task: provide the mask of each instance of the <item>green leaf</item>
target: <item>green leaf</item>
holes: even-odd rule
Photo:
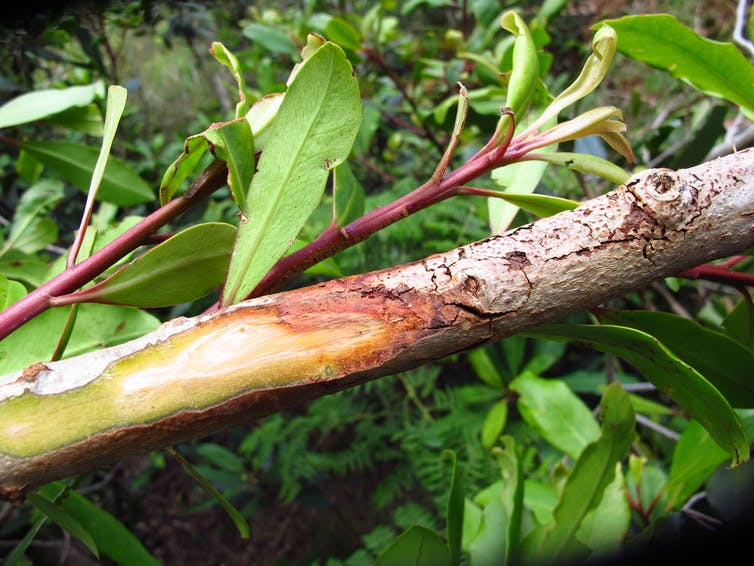
[[[49,117],[48,122],[60,127],[99,137],[103,136],[103,119],[99,107],[95,104],[90,104],[83,107],[74,107]]]
[[[248,539],[250,532],[248,523],[235,507],[184,458],[176,451],[172,448],[166,448],[167,452],[169,453],[179,461],[186,472],[206,491],[224,508],[226,512],[235,524],[240,534],[243,539]]]
[[[328,39],[337,44],[345,50],[355,53],[361,51],[361,38],[358,30],[351,25],[348,21],[340,17],[331,17],[325,28],[325,34]]]
[[[581,553],[582,546],[575,536],[582,522],[589,512],[597,507],[615,475],[616,467],[628,451],[635,438],[635,417],[628,397],[619,384],[613,383],[606,390],[601,403],[600,411],[602,420],[601,435],[596,441],[587,446],[579,457],[566,481],[558,504],[553,511],[554,524],[545,531],[541,547],[535,550],[536,557],[549,562],[559,558],[571,558],[570,552]]]
[[[508,405],[504,400],[494,404],[488,412],[483,423],[481,431],[481,438],[482,446],[486,449],[490,449],[498,442],[506,424],[508,412]]]
[[[496,448],[494,452],[501,470],[503,488],[501,498],[506,519],[505,526],[505,533],[501,538],[505,538],[505,564],[515,564],[519,562],[524,501],[524,492],[523,469],[521,460],[516,452],[516,446],[514,438],[506,435],[502,440],[503,448]]]
[[[272,93],[259,98],[252,106],[245,116],[251,127],[256,150],[263,150],[269,137],[270,128],[284,98],[284,93]]]
[[[528,104],[539,78],[539,62],[537,54],[537,50],[528,28],[517,12],[511,10],[502,15],[500,22],[501,27],[516,36],[513,47],[513,56],[512,69],[508,85],[505,106],[511,109],[518,120]]]
[[[111,559],[122,566],[157,566],[162,563],[148,552],[137,538],[119,521],[111,514],[74,491],[67,491],[65,495],[57,501],[58,506],[78,521],[94,540],[101,554]],[[61,482],[54,482],[39,489],[40,494],[52,500],[60,491]]]
[[[96,542],[89,533],[74,516],[70,514],[62,507],[40,494],[35,492],[29,492],[26,496],[27,500],[39,510],[65,530],[72,536],[84,543],[94,555],[99,559],[99,553]]]
[[[738,105],[745,116],[754,121],[754,66],[734,44],[712,41],[697,34],[680,23],[675,17],[665,14],[630,16],[606,22],[618,33],[618,50],[630,57],[671,73],[675,77],[687,82],[705,94],[730,101]]]
[[[447,449],[443,451],[443,456],[451,461],[451,478],[446,510],[446,528],[450,560],[450,564],[454,566],[458,565],[460,561],[463,529],[465,501],[462,482],[458,472],[456,454],[451,450]]]
[[[0,273],[0,311],[4,310],[16,302],[26,294],[24,286],[16,281],[12,281]]]
[[[532,152],[527,155],[527,159],[539,160],[558,165],[581,173],[597,175],[617,185],[623,183],[630,177],[629,173],[624,170],[620,167],[607,160],[597,156],[582,153],[564,152],[551,153],[541,152]]]
[[[739,464],[749,459],[749,442],[740,420],[727,401],[717,389],[695,370],[676,356],[654,337],[641,331],[621,326],[601,325],[543,325],[537,328],[536,337],[558,340],[568,339],[579,341],[598,350],[615,354],[633,365],[650,381],[682,407],[705,427],[720,446],[729,451],[733,456],[733,464]]]
[[[540,217],[546,217],[554,215],[567,210],[573,210],[579,206],[578,202],[558,197],[548,195],[530,194],[520,194],[505,192],[499,192],[497,197],[516,206]]]
[[[196,450],[199,455],[219,468],[239,475],[243,473],[244,469],[244,464],[242,459],[237,456],[234,452],[223,446],[215,443],[204,442],[198,445]]]
[[[631,510],[626,495],[625,479],[620,464],[617,464],[613,481],[605,488],[602,498],[598,506],[590,511],[584,518],[576,534],[577,539],[587,545],[591,549],[602,556],[616,556],[623,550],[627,532],[631,523]]]
[[[754,374],[754,353],[734,340],[717,331],[705,328],[692,320],[668,313],[656,311],[619,311],[603,310],[597,316],[607,323],[631,327],[651,335],[656,338],[675,355],[697,371],[721,392],[733,407],[754,407],[754,382],[751,378]]]
[[[298,50],[295,44],[289,36],[279,29],[256,23],[250,23],[243,29],[242,34],[249,39],[261,47],[274,53],[284,54],[293,57],[298,56]]]
[[[524,372],[509,385],[512,389],[519,393],[518,406],[524,420],[537,430],[545,440],[575,460],[585,447],[599,436],[599,426],[588,407],[562,381],[554,379],[544,379],[529,372]]]
[[[249,106],[246,96],[246,90],[244,77],[237,59],[234,54],[230,51],[220,42],[213,42],[211,46],[210,51],[219,62],[229,69],[237,85],[238,89],[239,101],[236,106],[235,117],[238,118],[242,117],[249,111]]]
[[[134,308],[92,304],[81,304],[78,311],[77,322],[66,350],[66,358],[90,351],[118,344],[141,336],[158,327],[161,322],[155,316]],[[0,342],[0,375],[11,373],[22,369],[28,365],[37,361],[49,359],[56,347],[68,316],[69,307],[58,307],[46,311],[28,322]]]
[[[57,89],[40,90],[21,95],[0,106],[0,128],[4,128],[30,122],[53,115],[74,107],[86,106],[96,98],[104,98],[104,84],[101,80],[91,84]]]
[[[63,198],[63,184],[57,181],[44,180],[28,188],[21,197],[14,213],[14,217],[6,240],[0,252],[1,257],[12,249],[25,253],[33,253],[54,242],[57,237],[57,225],[51,220],[43,217],[51,211]]]
[[[240,209],[245,209],[246,198],[254,173],[255,162],[254,141],[250,124],[244,116],[234,121],[216,124],[207,129],[203,134],[208,141],[210,149],[215,157],[226,163],[228,168],[227,182],[233,196]]]
[[[353,174],[347,161],[345,161],[333,169],[333,217],[335,225],[339,227],[343,227],[363,214],[365,201],[365,192],[362,186]]]
[[[224,280],[236,230],[232,225],[221,223],[203,223],[189,228],[179,233],[145,253],[104,280],[80,292],[81,298],[85,301],[147,307],[168,306],[192,301],[209,293],[220,286]]]
[[[196,168],[204,155],[208,147],[208,142],[203,133],[186,138],[182,154],[168,167],[163,176],[159,189],[160,204],[164,205],[169,202],[185,180]]]
[[[507,519],[501,498],[497,498],[484,504],[480,525],[474,538],[468,542],[468,551],[470,558],[470,563],[476,566],[499,566],[500,562],[500,557],[505,556],[507,541],[502,533],[506,532]]]
[[[442,539],[435,532],[420,526],[412,526],[399,536],[376,560],[375,566],[449,566],[451,563],[448,549]]]
[[[728,458],[728,453],[719,446],[705,429],[696,421],[691,421],[681,435],[675,446],[669,473],[663,490],[667,495],[668,509],[680,509],[686,502]]]
[[[493,388],[503,390],[503,384],[507,381],[504,376],[497,367],[498,360],[493,360],[493,352],[490,346],[484,346],[473,349],[466,355],[477,377]]]
[[[88,189],[93,170],[99,156],[99,148],[83,145],[78,143],[57,141],[46,141],[44,142],[22,142],[20,147],[85,193]],[[113,156],[107,164],[99,194],[101,200],[121,206],[130,206],[151,201],[153,197],[152,189],[127,163]]]
[[[490,177],[499,185],[505,186],[507,191],[520,195],[534,193],[547,167],[547,163],[534,161],[523,161],[493,170]],[[500,234],[508,230],[518,211],[519,207],[498,198],[488,198],[489,220],[492,234]]]
[[[241,301],[251,291],[289,247],[308,218],[320,202],[329,172],[348,156],[360,126],[361,104],[357,81],[343,51],[334,44],[327,43],[306,59],[289,88],[272,126],[273,131],[260,160],[248,194],[247,207],[241,219],[222,300],[223,306]]]

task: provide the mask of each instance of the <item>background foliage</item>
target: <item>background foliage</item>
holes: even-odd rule
[[[733,405],[749,438],[754,422],[746,377],[752,368],[748,302],[731,286],[673,278],[613,303],[610,311],[573,316],[566,326],[512,338],[412,371],[324,398],[249,426],[175,448],[251,525],[251,537],[243,540],[223,504],[183,471],[180,460],[160,452],[40,490],[28,505],[0,507],[0,552],[8,555],[29,532],[36,536],[25,551],[27,560],[81,563],[95,552],[115,563],[183,562],[364,564],[400,560],[418,544],[448,546],[451,558],[478,565],[523,558],[556,559],[588,548],[605,557],[662,542],[670,547],[710,536],[741,516],[752,465],[726,469],[732,459],[686,411],[645,380],[646,369],[676,368],[700,351],[692,366],[707,378],[721,370],[713,352],[726,351],[727,371],[716,383]],[[0,218],[6,243],[0,253],[0,274],[11,282],[2,305],[58,273],[80,219],[101,133],[105,85],[124,84],[130,96],[112,149],[122,168],[110,172],[93,220],[103,242],[121,233],[157,206],[152,192],[189,137],[233,116],[237,89],[226,69],[207,50],[219,40],[237,56],[250,97],[282,90],[309,32],[319,33],[341,46],[356,70],[365,112],[349,163],[362,188],[365,211],[391,202],[425,181],[439,160],[452,127],[458,81],[470,90],[470,112],[456,164],[463,162],[494,131],[505,91],[499,75],[511,69],[511,39],[498,26],[503,10],[514,6],[529,26],[539,53],[541,76],[551,93],[560,92],[577,74],[589,51],[593,23],[624,15],[624,2],[417,1],[404,2],[203,3],[120,2],[29,16],[22,24],[6,23],[0,57],[0,88],[6,101],[25,92],[76,87],[81,104],[62,113],[49,106],[37,121],[2,127]],[[567,143],[561,148],[604,156],[626,168],[692,166],[714,154],[751,108],[747,99],[696,88],[627,57],[620,57],[601,87],[569,111],[574,115],[604,103],[622,108],[637,163],[630,164],[594,136]],[[490,235],[488,203],[483,199],[466,197],[445,201],[389,227],[363,243],[308,271],[294,285],[400,264]],[[164,320],[202,312],[217,299],[212,295],[179,305],[146,310],[82,304],[66,356],[138,337]],[[728,40],[734,15],[728,2],[633,2],[633,13],[669,12],[703,36]],[[580,200],[602,193],[613,185],[592,176],[550,166],[536,186],[538,193]],[[201,221],[235,224],[237,209],[225,189],[169,226],[175,232]],[[50,358],[68,311],[54,311],[30,330],[36,339],[22,348],[29,361]],[[613,342],[602,334],[604,354],[561,339],[584,340],[594,318],[623,328]],[[331,195],[326,196],[298,237],[309,242],[330,223]],[[19,363],[17,346],[5,341],[2,374]],[[640,340],[648,359],[631,360],[620,347]],[[537,526],[553,525],[525,544],[523,535]],[[519,210],[514,226],[536,218]],[[563,524],[579,525],[578,533],[566,538]],[[495,179],[481,179],[479,185],[496,189]]]

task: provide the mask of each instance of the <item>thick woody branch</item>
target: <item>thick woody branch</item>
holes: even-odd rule
[[[32,366],[17,374],[0,377],[0,494],[19,500],[26,489],[51,480],[86,471],[122,458],[211,433],[255,419],[294,404],[396,372],[580,311],[710,260],[738,253],[754,245],[754,151],[748,150],[685,171],[649,170],[631,178],[625,185],[574,210],[414,263],[251,300],[207,316],[170,321],[151,334],[126,344],[63,361]]]

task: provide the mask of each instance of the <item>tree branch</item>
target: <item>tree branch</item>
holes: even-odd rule
[[[37,363],[16,374],[0,377],[0,495],[19,500],[27,489],[54,479],[87,471],[133,454],[152,450],[234,426],[313,398],[403,370],[577,312],[711,260],[735,254],[754,245],[754,150],[747,150],[685,171],[646,170],[609,194],[587,201],[580,207],[497,236],[406,265],[251,300],[206,316],[170,321],[151,334],[119,346],[48,364]]]

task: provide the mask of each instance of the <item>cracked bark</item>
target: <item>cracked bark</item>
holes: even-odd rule
[[[685,171],[649,170],[633,177],[624,185],[577,208],[497,236],[410,264],[251,300],[208,316],[170,321],[146,337],[118,346],[54,363],[37,363],[16,374],[0,377],[0,496],[20,500],[25,490],[51,480],[87,471],[128,456],[229,428],[307,400],[379,377],[402,371],[497,338],[509,336],[573,312],[581,311],[702,263],[739,252],[754,245],[754,150],[747,150]]]

